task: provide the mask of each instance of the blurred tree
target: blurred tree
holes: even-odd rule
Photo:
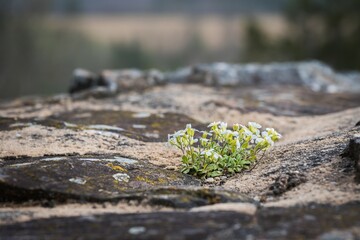
[[[339,69],[346,70],[355,69],[360,70],[360,50],[358,46],[360,41],[360,1],[356,0],[344,0],[340,1],[334,0],[291,0],[286,8],[284,13],[289,22],[289,29],[286,36],[274,40],[270,40],[259,26],[254,28],[254,24],[250,22],[247,29],[247,51],[245,57],[247,59],[251,59],[253,54],[258,57],[258,61],[268,60],[270,56],[272,60],[291,60],[318,59],[326,62]]]
[[[31,94],[48,94],[67,91],[68,82],[74,69],[78,67],[88,68],[95,71],[99,71],[104,68],[110,66],[110,53],[108,48],[93,42],[82,34],[68,29],[54,28],[46,22],[48,15],[52,9],[53,0],[0,0],[0,99],[14,97]]]
[[[145,69],[151,67],[152,60],[151,60],[149,55],[145,52],[139,43],[135,42],[127,44],[120,43],[114,44],[111,49],[113,50],[111,51],[112,57],[112,66],[117,69],[122,68],[136,68]]]

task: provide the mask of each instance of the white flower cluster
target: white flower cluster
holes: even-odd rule
[[[230,130],[226,122],[214,122],[208,125],[209,131],[199,131],[193,128],[188,124],[185,129],[177,131],[173,134],[168,135],[168,142],[181,150],[183,154],[182,161],[184,165],[183,172],[190,172],[196,175],[207,176],[214,176],[223,174],[225,172],[229,173],[238,172],[252,162],[256,160],[256,154],[261,151],[265,151],[270,147],[274,145],[274,142],[280,139],[281,135],[272,128],[267,128],[261,132],[262,126],[255,122],[249,122],[247,126],[239,124],[234,124]]]

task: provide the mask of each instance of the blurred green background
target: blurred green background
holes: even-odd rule
[[[123,68],[131,68],[171,70],[175,68],[200,62],[222,61],[231,62],[262,62],[317,59],[325,62],[339,70],[360,70],[360,1],[356,0],[271,0],[240,1],[236,0],[134,0],[130,1],[108,0],[0,0],[0,99],[7,99],[27,95],[46,95],[67,91],[73,69],[79,67],[98,72],[104,69]]]

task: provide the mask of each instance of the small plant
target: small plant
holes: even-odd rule
[[[185,129],[177,131],[173,134],[168,135],[168,142],[182,151],[182,172],[203,178],[214,177],[224,175],[230,175],[249,168],[257,159],[257,155],[261,152],[266,153],[264,152],[282,137],[272,128],[267,128],[261,132],[261,126],[257,123],[253,122],[249,122],[247,126],[238,124],[234,124],[231,130],[227,128],[227,123],[221,122],[215,122],[208,125],[209,131],[199,131],[191,127],[191,124],[187,124]]]

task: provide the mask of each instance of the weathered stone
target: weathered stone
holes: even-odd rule
[[[164,142],[168,140],[168,135],[180,129],[185,128],[186,124],[191,123],[195,128],[202,129],[206,126],[185,115],[173,113],[155,114],[151,114],[147,112],[115,111],[104,111],[77,111],[58,114],[45,119],[27,118],[22,119],[4,118],[0,118],[0,130],[18,130],[35,124],[58,128],[64,128],[76,130],[92,130],[118,133],[131,138],[148,142]]]
[[[1,164],[0,188],[3,193],[0,197],[0,202],[6,202],[10,201],[19,202],[34,200],[53,200],[61,202],[71,199],[87,201],[102,201],[135,200],[152,205],[158,205],[176,208],[187,208],[225,202],[254,202],[252,199],[241,194],[222,190],[187,187],[181,187],[186,185],[193,186],[199,185],[200,181],[182,173],[160,169],[146,162],[113,156],[66,156],[62,157],[54,157],[14,160],[8,160]]]
[[[227,86],[256,85],[294,85],[307,87],[315,91],[330,92],[345,91],[343,90],[353,91],[352,87],[354,84],[353,76],[343,75],[335,73],[329,66],[319,62],[314,61],[312,62],[286,63],[256,64],[230,64],[224,63],[200,64],[193,67],[192,72],[188,77],[189,81],[199,82],[210,85]],[[359,86],[356,85],[357,91]]]
[[[107,70],[103,71],[101,74],[97,75],[86,70],[82,69],[76,69],[73,74],[73,79],[69,91],[72,94],[76,94],[72,96],[78,99],[80,98],[93,97],[112,96],[117,92],[133,90],[134,89],[138,90],[150,87],[156,85],[162,85],[165,81],[163,73],[159,71],[154,69],[147,71],[142,71],[135,69],[127,69],[111,71]]]
[[[66,238],[77,239],[96,239],[100,238],[113,239],[238,239],[314,239],[318,237],[324,239],[334,228],[344,236],[350,236],[356,239],[360,237],[359,233],[360,223],[359,217],[360,207],[359,201],[339,206],[321,205],[312,204],[308,206],[299,206],[288,208],[264,208],[257,211],[255,215],[250,215],[232,211],[178,212],[139,213],[135,214],[107,214],[76,217],[42,219],[0,226],[1,234],[9,239],[36,239],[40,238],[53,239],[62,239]],[[331,236],[340,236],[333,232]]]
[[[256,204],[256,202],[251,198],[243,194],[225,190],[213,188],[193,187],[169,187],[167,188],[160,188],[151,190],[147,192],[147,197],[146,202],[152,205],[158,205],[171,207],[176,208],[187,208],[189,209],[194,207],[203,206],[222,203],[247,203]]]
[[[215,179],[211,177],[206,179],[205,178],[205,183],[209,183],[210,184],[215,182]]]
[[[265,194],[272,195],[280,195],[306,181],[306,179],[305,175],[298,172],[288,172],[286,173],[282,173],[269,188],[268,192]]]
[[[69,89],[70,93],[74,93],[75,92],[84,90],[89,89],[96,86],[97,82],[97,76],[93,73],[90,72],[84,69],[75,69],[73,73],[73,80]]]
[[[131,195],[129,192],[143,191],[162,186],[200,185],[200,182],[190,176],[177,172],[165,170],[143,161],[139,161],[115,156],[61,156],[59,157],[52,157],[12,160],[8,160],[0,163],[0,188],[2,193],[0,197],[0,202],[9,201],[20,202],[30,200],[52,199],[62,201],[69,199],[80,199],[92,201],[102,201],[114,199],[144,199],[138,193]]]
[[[111,71],[104,71],[98,76],[92,73],[82,69],[76,69],[70,91],[72,93],[87,90],[89,96],[99,96],[99,90],[103,90],[103,95],[109,95],[126,90],[136,89],[137,90],[167,83],[197,83],[214,86],[233,86],[256,85],[280,85],[302,86],[310,89],[314,91],[326,92],[359,91],[360,87],[358,83],[360,73],[343,74],[337,73],[328,66],[320,62],[314,61],[309,62],[287,63],[255,64],[230,64],[224,63],[198,64],[192,67],[182,68],[176,71],[172,72],[163,73],[157,70],[143,71],[136,69],[126,69]],[[86,98],[86,95],[81,96]]]
[[[356,180],[359,181],[360,181],[360,136],[354,136],[350,141],[348,147],[347,147],[342,155],[342,156],[349,157],[353,160],[355,169],[356,171]]]
[[[116,93],[118,86],[116,82],[111,80],[107,78],[102,75],[97,75],[86,70],[82,69],[75,69],[73,75],[73,79],[70,86],[69,91],[72,94],[79,92],[82,92],[83,96],[110,96]],[[74,96],[79,98],[81,95]]]
[[[128,137],[144,141],[158,142],[167,141],[168,135],[180,129],[184,129],[186,124],[191,123],[194,127],[202,129],[205,125],[200,123],[193,119],[185,115],[173,113],[155,114],[151,114],[147,112],[115,111],[104,111],[94,111],[70,112],[51,117],[50,120],[55,120],[68,123],[76,124],[68,127],[75,129],[91,129],[117,132]],[[140,128],[135,126],[144,126]]]
[[[255,204],[249,203],[218,203],[220,204],[209,205],[198,207],[193,208],[189,211],[195,212],[199,212],[216,211],[226,211],[237,212],[246,214],[250,215],[254,215],[256,213],[257,207]]]

